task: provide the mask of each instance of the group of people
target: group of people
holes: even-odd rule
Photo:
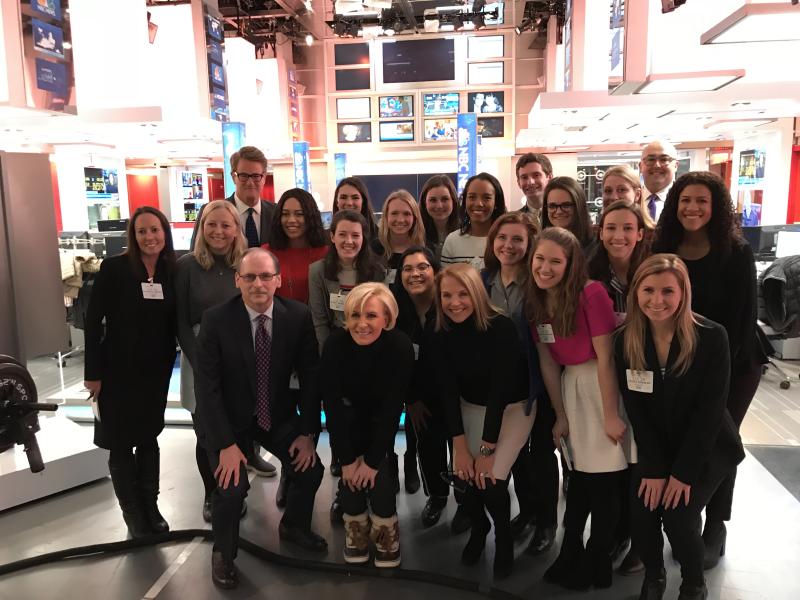
[[[738,430],[758,383],[762,358],[755,343],[755,268],[752,252],[737,232],[730,196],[722,179],[708,172],[689,172],[675,180],[676,152],[662,141],[644,148],[640,167],[645,187],[628,167],[608,170],[603,183],[604,208],[598,228],[592,226],[582,188],[570,177],[554,177],[548,158],[538,154],[524,154],[516,164],[517,182],[527,199],[521,210],[508,212],[501,184],[488,172],[469,178],[459,198],[449,176],[433,176],[421,189],[419,202],[405,189],[390,193],[376,225],[363,181],[347,177],[336,186],[330,230],[325,231],[313,197],[302,189],[287,190],[275,205],[259,200],[267,163],[259,149],[245,146],[230,159],[237,192],[230,198],[204,205],[196,226],[192,252],[175,261],[168,221],[156,208],[140,207],[130,219],[128,253],[104,261],[95,283],[87,319],[86,386],[97,402],[96,443],[110,450],[109,468],[125,521],[134,537],[169,529],[158,509],[158,443],[177,336],[181,349],[182,396],[197,429],[197,465],[205,486],[204,514],[213,527],[212,581],[223,588],[235,587],[239,521],[249,485],[245,467],[261,445],[282,462],[277,504],[285,509],[279,527],[280,538],[320,552],[328,543],[311,529],[312,510],[324,469],[316,450],[324,408],[335,472],[341,476],[331,516],[345,524],[344,561],[367,563],[373,546],[376,567],[397,567],[401,561],[396,495],[400,487],[395,438],[405,408],[405,486],[412,493],[421,485],[428,498],[420,519],[427,528],[439,522],[452,488],[458,507],[451,529],[471,532],[460,558],[468,566],[480,560],[490,529],[495,531],[494,575],[498,579],[513,572],[513,541],[535,528],[526,553],[541,555],[555,544],[559,487],[567,493],[560,552],[545,572],[545,580],[570,589],[606,588],[612,584],[612,565],[622,557],[621,573],[645,572],[640,599],[655,600],[665,595],[662,526],[681,565],[680,600],[707,598],[703,569],[714,567],[724,553],[737,465],[744,456]],[[509,483],[513,480],[520,511],[512,520]],[[564,482],[560,487],[557,448],[560,452]]]

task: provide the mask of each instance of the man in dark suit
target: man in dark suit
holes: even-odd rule
[[[280,538],[310,550],[325,551],[328,543],[310,529],[314,499],[322,478],[323,468],[314,446],[314,437],[320,429],[319,399],[315,389],[319,358],[310,309],[305,305],[273,295],[281,283],[278,260],[264,249],[249,249],[242,259],[234,280],[242,295],[204,312],[197,344],[197,368],[194,372],[200,442],[206,450],[218,484],[212,499],[212,526],[214,537],[212,557],[212,581],[222,588],[234,588],[239,582],[233,562],[236,557],[240,509],[249,488],[244,450],[257,441],[279,459],[289,480],[286,510],[279,526]],[[297,372],[299,383],[299,402],[289,393],[291,374]]]
[[[275,208],[275,204],[260,199],[266,176],[267,160],[262,151],[253,146],[244,146],[231,156],[230,163],[233,178],[236,188],[235,193],[225,200],[234,204],[240,217],[242,231],[245,235],[249,247],[257,247],[268,242],[269,233]],[[248,469],[256,472],[259,476],[270,477],[276,476],[276,468],[260,456],[260,451],[257,444],[247,452]],[[206,204],[203,205],[198,213],[189,248],[193,251],[198,227]]]

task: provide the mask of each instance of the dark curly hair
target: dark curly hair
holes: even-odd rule
[[[486,181],[493,187],[495,195],[494,202],[494,209],[491,215],[490,219],[492,223],[501,215],[507,212],[504,194],[501,184],[493,175],[485,172],[481,172],[469,178],[465,185],[459,201],[459,208],[462,221],[460,229],[461,234],[469,234],[471,231],[471,222],[466,209],[466,200],[468,191],[471,184],[476,180]]]
[[[741,247],[745,242],[736,230],[734,211],[730,193],[724,181],[718,176],[710,172],[702,171],[693,171],[684,174],[677,179],[668,193],[655,233],[655,240],[653,246],[653,253],[675,253],[683,238],[684,230],[678,218],[679,199],[685,188],[690,185],[703,185],[711,192],[711,217],[705,228],[712,251],[726,255],[735,247]]]
[[[322,224],[320,212],[312,195],[307,191],[300,188],[292,188],[282,194],[277,204],[272,221],[269,238],[271,249],[286,249],[290,244],[281,222],[281,216],[285,203],[292,198],[296,199],[299,203],[303,212],[306,229],[305,236],[310,247],[321,247],[327,245],[327,236]]]

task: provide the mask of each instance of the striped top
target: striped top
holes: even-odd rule
[[[462,234],[458,231],[453,231],[447,237],[444,243],[441,254],[441,261],[443,268],[449,264],[462,263],[470,264],[479,271],[484,268],[484,257],[487,237],[482,237],[474,236],[470,234]]]

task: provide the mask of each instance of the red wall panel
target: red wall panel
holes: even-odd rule
[[[139,175],[127,174],[128,197],[130,214],[133,214],[136,209],[142,206],[151,206],[159,209],[158,181],[156,175]]]

